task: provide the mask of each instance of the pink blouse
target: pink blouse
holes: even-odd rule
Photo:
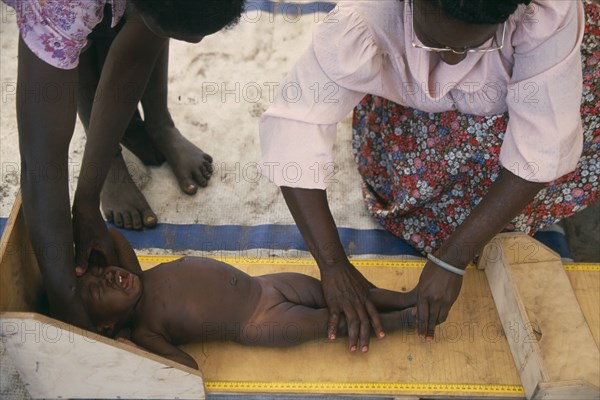
[[[508,19],[504,49],[488,53],[469,53],[465,60],[456,65],[447,65],[434,53],[412,47],[413,31],[409,5],[395,0],[342,1],[314,31],[312,43],[280,86],[274,102],[261,118],[260,133],[263,158],[262,173],[279,186],[325,189],[333,167],[332,149],[336,138],[336,126],[367,93],[381,96],[403,105],[434,113],[452,110],[478,115],[491,115],[509,111],[509,121],[500,156],[501,165],[528,181],[549,182],[575,169],[582,151],[583,139],[580,111],[582,80],[580,47],[584,28],[584,13],[581,1],[535,0],[527,7],[522,6]],[[503,33],[501,24],[498,29],[498,37]]]
[[[39,58],[52,66],[62,69],[72,69],[78,66],[80,54],[87,44],[87,38],[97,24],[102,21],[104,6],[109,3],[112,7],[112,27],[116,25],[125,12],[126,0],[1,0],[15,10],[17,21],[21,36],[28,48]]]

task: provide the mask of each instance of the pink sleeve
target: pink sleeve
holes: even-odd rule
[[[528,181],[549,182],[574,170],[582,152],[583,136],[580,109],[582,90],[582,73],[580,49],[583,33],[584,21],[583,8],[580,1],[533,1],[530,16],[520,21],[511,39],[515,50],[513,71],[507,94],[509,121],[505,139],[501,150],[500,161],[502,166]]]
[[[345,117],[361,99],[367,91],[365,81],[378,86],[380,63],[376,57],[377,49],[370,33],[358,16],[350,13],[336,12],[336,22],[329,24],[325,21],[318,26],[313,35],[313,41],[281,84],[273,104],[262,116],[260,122],[260,136],[263,162],[261,166],[261,173],[278,186],[296,187],[314,189],[326,189],[336,168],[332,154],[337,132],[337,123]]]

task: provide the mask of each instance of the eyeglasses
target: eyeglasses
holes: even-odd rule
[[[420,44],[415,43],[414,18],[414,14],[413,3],[414,2],[410,1],[410,5],[412,14],[412,32],[411,43],[413,48],[417,48],[429,51],[438,53],[449,52],[459,55],[463,55],[469,53],[486,53],[503,49],[507,25],[506,21],[503,25],[503,30],[501,40],[499,44],[497,40],[497,35],[494,36],[494,41],[497,45],[486,47],[469,48],[465,48],[462,50],[456,50],[452,48],[448,47],[442,48],[431,47]]]

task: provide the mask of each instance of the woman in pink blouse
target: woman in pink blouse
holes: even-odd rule
[[[75,239],[78,254],[77,265],[84,271],[92,250],[100,251],[108,265],[127,265],[128,259],[118,262],[112,241],[100,212],[100,192],[121,139],[154,72],[165,74],[167,69],[155,67],[165,60],[169,38],[197,43],[204,37],[237,20],[242,12],[243,0],[132,0],[134,8],[112,43],[98,83],[98,95],[92,106],[85,151],[73,207],[72,223],[68,186],[69,182],[68,150],[74,127],[77,109],[77,89],[79,78],[79,58],[94,27],[102,20],[104,7],[110,4],[113,27],[125,13],[126,0],[2,0],[14,9],[20,32],[18,53],[17,112],[22,171],[21,178],[24,216],[41,271],[52,315],[90,329],[91,324],[77,297],[73,245]],[[188,169],[189,180],[180,180],[183,189],[192,193],[191,180],[194,173],[206,180],[210,177],[210,160],[188,158],[191,143],[180,138],[160,145],[162,152],[169,152],[196,164],[194,169]]]
[[[587,21],[581,1],[457,0],[383,1],[343,1],[314,32],[313,41],[281,86],[274,104],[262,117],[260,127],[264,174],[280,187],[291,212],[320,269],[323,288],[330,311],[329,336],[335,338],[340,312],[349,320],[349,349],[367,351],[371,326],[380,338],[385,334],[376,311],[367,295],[370,284],[350,263],[342,248],[328,204],[325,190],[335,168],[332,157],[337,124],[354,106],[353,151],[363,182],[363,191],[368,209],[384,227],[429,255],[418,285],[417,317],[419,334],[432,340],[436,325],[444,321],[460,291],[464,269],[493,236],[504,229],[533,232],[577,211],[597,198],[600,132],[598,96],[598,5],[586,1]],[[582,96],[582,48],[584,56]]]

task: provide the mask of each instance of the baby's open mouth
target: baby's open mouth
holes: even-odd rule
[[[131,287],[133,278],[132,274],[128,273],[122,273],[118,272],[117,274],[117,278],[116,280],[122,289],[126,290]]]
[[[133,274],[129,273],[125,271],[113,271],[107,274],[105,278],[108,285],[114,288],[119,289],[126,291],[132,287],[134,278]]]

